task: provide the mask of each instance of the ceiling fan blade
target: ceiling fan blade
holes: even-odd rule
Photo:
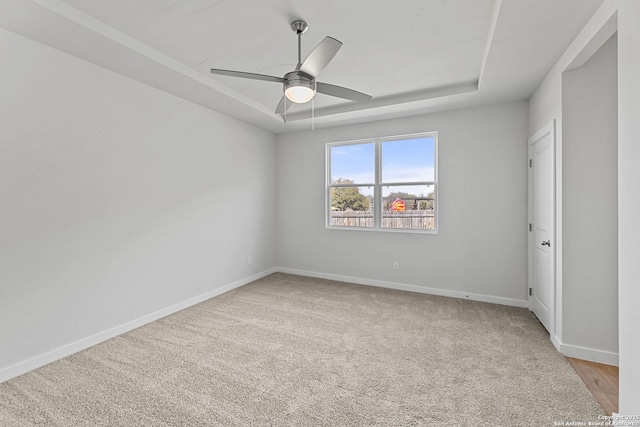
[[[325,83],[316,82],[316,92],[336,97],[356,101],[367,101],[373,98],[372,96],[367,94],[343,87]]]
[[[331,37],[327,36],[321,41],[307,57],[300,66],[300,70],[313,77],[317,77],[320,72],[327,66],[342,46],[343,43]]]
[[[280,77],[273,76],[261,74],[244,72],[238,71],[218,69],[211,68],[210,71],[212,74],[216,74],[257,80],[269,81],[272,82],[283,83],[284,79]]]
[[[277,106],[275,112],[277,114],[284,115],[285,113],[285,104],[286,106],[286,110],[288,110],[291,106],[292,102],[286,102],[285,96],[283,96]]]

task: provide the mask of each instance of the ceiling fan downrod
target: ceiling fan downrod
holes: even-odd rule
[[[302,65],[301,54],[301,36],[306,32],[308,28],[308,24],[303,20],[296,20],[291,23],[291,27],[293,31],[297,34],[298,42],[298,60],[296,70],[300,69]]]

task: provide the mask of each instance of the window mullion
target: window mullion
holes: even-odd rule
[[[325,227],[329,227],[331,224],[331,175],[331,154],[330,147],[328,144],[325,149]]]
[[[374,198],[374,226],[377,230],[381,228],[382,220],[381,221],[383,208],[382,204],[382,191],[380,183],[381,183],[381,144],[380,140],[375,140],[374,150],[375,154],[374,158],[375,160],[375,175]]]

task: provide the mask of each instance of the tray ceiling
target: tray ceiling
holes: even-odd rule
[[[274,111],[283,91],[280,84],[210,75],[209,68],[222,68],[280,76],[294,69],[297,59],[297,40],[288,23],[296,19],[305,19],[310,27],[301,40],[303,58],[328,34],[345,44],[317,80],[355,89],[373,95],[373,101],[357,103],[321,95],[315,96],[314,104],[315,126],[331,126],[518,99],[527,99],[603,0],[409,0],[399,3],[365,0],[335,1],[231,0],[6,0],[1,7],[0,26],[202,105],[278,133],[309,128],[312,103],[294,106],[288,111],[286,124]]]

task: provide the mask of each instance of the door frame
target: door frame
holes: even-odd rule
[[[527,145],[528,201],[527,234],[527,301],[528,307],[532,312],[532,298],[529,294],[529,290],[532,286],[533,278],[533,250],[535,243],[533,237],[534,233],[529,231],[529,226],[533,219],[533,171],[528,160],[532,159],[532,149],[531,142],[541,139],[546,134],[551,134],[551,152],[553,156],[552,164],[552,187],[554,203],[554,210],[552,214],[553,231],[551,238],[553,246],[552,261],[552,272],[551,277],[553,278],[550,309],[549,331],[551,339],[557,347],[562,340],[558,333],[561,329],[561,309],[562,305],[561,292],[561,252],[561,189],[561,154],[558,150],[559,146],[557,135],[556,120],[553,119],[528,138]]]

